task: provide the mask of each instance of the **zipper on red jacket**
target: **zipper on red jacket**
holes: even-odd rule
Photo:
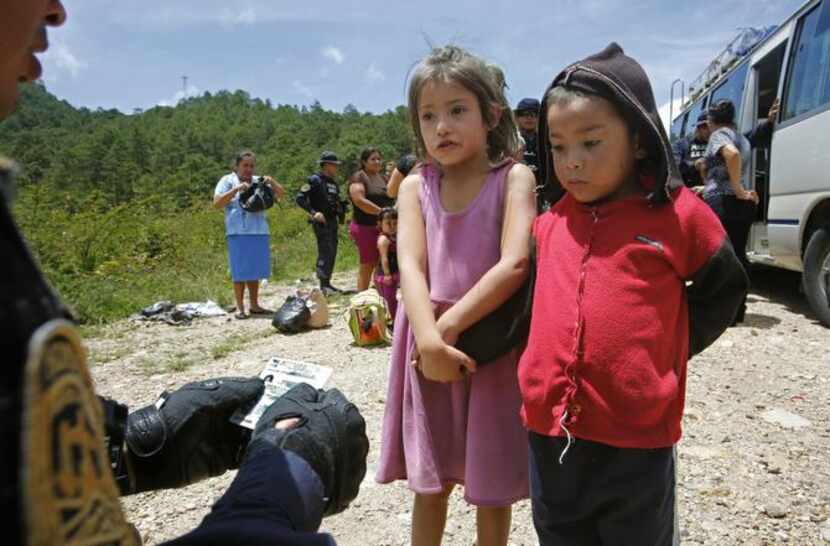
[[[599,218],[599,212],[597,207],[591,207],[592,220],[587,244],[586,244],[580,264],[577,297],[577,317],[574,332],[573,348],[571,358],[564,371],[569,384],[565,393],[565,408],[559,422],[560,426],[567,436],[567,443],[559,458],[560,465],[572,443],[572,435],[568,427],[576,423],[581,412],[581,406],[573,402],[578,390],[578,384],[576,376],[577,366],[582,364],[584,353],[583,345],[585,320],[583,304],[587,273],[587,266],[592,252],[596,228]]]

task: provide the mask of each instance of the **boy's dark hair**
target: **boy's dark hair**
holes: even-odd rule
[[[398,219],[398,210],[394,207],[383,207],[378,214],[378,224],[382,223],[383,220],[387,218],[394,219]]]
[[[720,99],[712,105],[710,105],[707,111],[708,118],[713,122],[719,125],[731,125],[735,123],[735,117],[736,113],[734,105],[732,101],[728,99]]]

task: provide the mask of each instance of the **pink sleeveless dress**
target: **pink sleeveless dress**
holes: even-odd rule
[[[528,474],[527,435],[519,416],[521,401],[517,378],[518,349],[480,369],[464,380],[447,384],[427,380],[409,363],[415,341],[402,303],[395,324],[388,390],[383,427],[380,461],[376,478],[381,484],[404,478],[415,493],[432,494],[440,492],[446,484],[464,484],[466,501],[476,506],[506,506],[528,496]],[[440,174],[433,168],[424,168],[419,195],[426,230],[428,275],[431,299],[439,314],[456,302],[499,260],[506,178],[513,162],[494,167],[476,198],[462,212],[447,213],[439,202]]]

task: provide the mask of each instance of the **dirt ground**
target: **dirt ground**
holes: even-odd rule
[[[683,439],[679,445],[678,499],[682,544],[783,544],[806,545],[830,543],[830,331],[817,323],[797,291],[798,275],[767,269],[756,271],[745,324],[728,330],[714,345],[690,362]],[[334,369],[331,385],[340,388],[357,404],[366,419],[370,439],[369,470],[359,496],[347,512],[324,521],[323,530],[332,533],[343,546],[395,545],[408,543],[412,496],[402,483],[380,486],[374,480],[386,391],[389,348],[364,349],[353,346],[342,312],[345,300],[336,301],[330,327],[287,337],[275,332],[268,317],[240,321],[228,318],[202,319],[184,327],[126,321],[87,331],[87,342],[98,391],[136,408],[153,402],[159,394],[193,380],[220,376],[257,374],[271,356],[311,361]],[[146,544],[157,544],[194,528],[230,483],[233,472],[180,490],[143,494],[123,499],[129,519],[136,524]],[[475,542],[475,515],[457,491],[453,494],[444,544],[469,545]],[[510,543],[514,545],[537,545],[528,501],[516,504]],[[292,287],[268,285],[264,292],[264,303],[277,308]],[[340,285],[349,286],[355,281],[349,276],[340,278]]]

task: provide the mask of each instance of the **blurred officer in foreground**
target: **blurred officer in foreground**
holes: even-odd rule
[[[0,350],[5,358],[0,373],[0,435],[5,443],[0,471],[0,509],[9,523],[4,526],[5,544],[19,545],[110,544],[131,545],[141,543],[136,530],[125,519],[118,495],[183,486],[239,466],[239,472],[228,490],[196,529],[169,544],[194,545],[332,545],[333,538],[316,532],[322,517],[344,510],[358,492],[368,449],[364,422],[356,407],[337,390],[323,392],[301,383],[268,408],[252,434],[228,421],[234,411],[255,401],[264,388],[260,379],[220,378],[190,384],[131,414],[124,405],[95,396],[83,348],[70,312],[45,281],[9,214],[14,168],[8,160],[0,163],[0,296]],[[63,25],[67,15],[60,0],[0,0],[0,120],[15,108],[19,83],[40,78],[41,66],[35,55],[48,49],[46,28]]]

